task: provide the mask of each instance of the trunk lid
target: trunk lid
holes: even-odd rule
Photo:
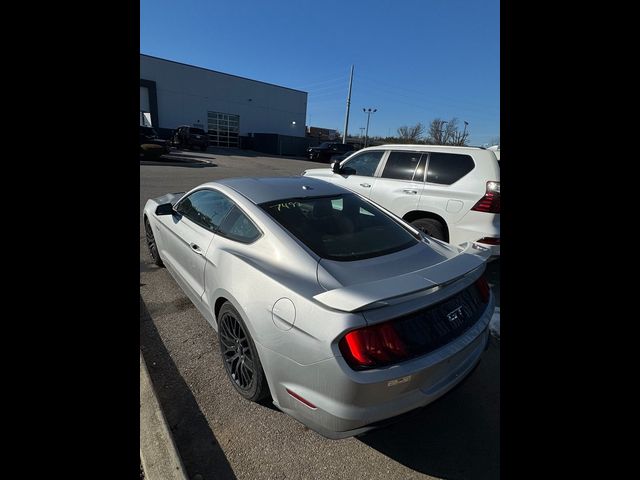
[[[328,290],[312,297],[317,301],[332,309],[352,312],[380,305],[386,300],[412,294],[450,283],[481,266],[488,259],[488,252],[469,243],[463,246],[459,253],[450,248],[438,245],[432,241],[432,245],[421,244],[401,252],[394,253],[383,258],[376,258],[355,262],[336,262],[321,260],[318,264],[318,279],[321,285]],[[327,278],[337,281],[331,285]]]

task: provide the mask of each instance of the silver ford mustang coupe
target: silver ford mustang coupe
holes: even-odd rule
[[[482,246],[470,244],[454,247],[425,235],[378,205],[339,186],[305,176],[280,178],[234,178],[205,183],[186,193],[174,193],[146,201],[143,218],[150,254],[156,264],[165,267],[218,334],[219,347],[227,375],[237,391],[251,402],[270,398],[278,408],[329,439],[357,435],[387,423],[390,419],[429,404],[459,383],[475,367],[488,343],[488,325],[494,309],[494,298],[483,275],[488,253]]]

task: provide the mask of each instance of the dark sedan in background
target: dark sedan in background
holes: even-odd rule
[[[345,144],[337,142],[324,142],[317,146],[308,148],[307,153],[310,160],[330,161],[333,156],[342,156],[348,154],[358,149],[352,144]]]

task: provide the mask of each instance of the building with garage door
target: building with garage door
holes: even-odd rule
[[[305,126],[307,102],[307,93],[302,91],[146,55],[140,53],[140,124],[154,126],[161,136],[168,136],[171,131],[182,125],[197,126],[208,131],[211,146],[239,147],[239,137],[257,134],[274,134],[280,137],[305,137]]]

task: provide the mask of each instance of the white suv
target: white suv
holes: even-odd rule
[[[485,148],[402,144],[404,145],[383,145],[359,150],[341,162],[336,162],[329,168],[306,170],[303,175],[321,179],[345,187],[372,200],[431,236],[455,245],[467,242],[476,242],[490,249],[493,256],[500,256],[500,167],[494,151]]]

